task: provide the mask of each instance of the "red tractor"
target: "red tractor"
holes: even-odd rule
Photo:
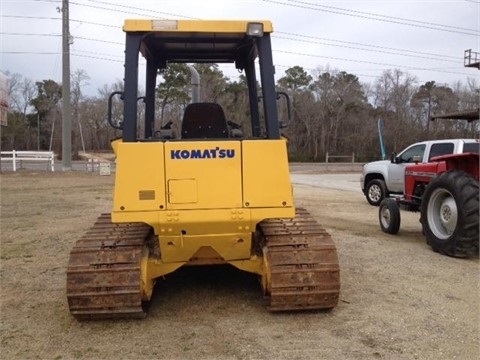
[[[433,163],[416,163],[405,168],[405,188],[404,195],[396,198],[387,198],[382,201],[379,207],[379,222],[383,231],[390,234],[396,234],[400,226],[400,208],[410,211],[420,211],[420,220],[426,240],[433,250],[442,254],[457,257],[467,257],[478,255],[479,247],[479,153],[465,153],[464,154],[444,155],[432,159]]]

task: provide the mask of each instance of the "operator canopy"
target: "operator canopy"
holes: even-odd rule
[[[159,69],[165,68],[168,62],[179,63],[190,63],[194,62],[201,63],[235,63],[237,69],[244,69],[246,62],[254,60],[258,55],[254,39],[262,36],[273,31],[272,24],[268,21],[253,22],[249,21],[214,21],[180,20],[126,20],[124,26],[124,32],[145,33],[141,42],[140,51],[147,60],[154,61]]]

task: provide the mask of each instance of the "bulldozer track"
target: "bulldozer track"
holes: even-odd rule
[[[339,266],[336,248],[331,237],[310,215],[306,210],[298,208],[294,219],[271,219],[262,221],[259,225],[265,239],[264,252],[270,271],[270,293],[266,295],[269,302],[267,306],[270,311],[282,311],[316,309],[330,309],[336,306],[339,298],[340,284]]]
[[[91,228],[75,245],[71,252],[67,270],[67,298],[71,314],[79,320],[87,320],[121,318],[143,318],[146,313],[142,303],[140,287],[140,262],[145,241],[151,232],[151,227],[141,223],[112,224],[110,214],[102,214]]]
[[[142,254],[152,230],[149,226],[141,223],[112,223],[110,214],[102,214],[88,232],[77,242],[71,252],[67,270],[67,298],[71,314],[79,320],[142,318],[146,315],[140,288],[141,271],[140,266]],[[282,311],[316,309],[329,309],[335,307],[338,302],[340,285],[338,260],[335,246],[330,235],[303,209],[297,209],[296,217],[292,219],[271,219],[262,221],[259,226],[263,235],[263,251],[269,275],[270,290],[266,297],[268,301],[267,308],[271,311]]]

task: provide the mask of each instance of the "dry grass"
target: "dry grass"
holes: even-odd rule
[[[69,315],[65,293],[65,272],[70,250],[74,243],[102,212],[110,211],[114,177],[80,173],[48,173],[21,172],[1,174],[1,220],[0,269],[1,291],[0,352],[2,359],[308,359],[476,359],[480,350],[479,339],[479,306],[478,259],[463,260],[450,258],[433,253],[422,238],[417,214],[404,215],[401,231],[397,237],[387,236],[379,231],[376,209],[368,205],[361,194],[301,186],[294,188],[298,205],[305,207],[332,233],[339,252],[342,279],[341,302],[332,312],[270,314],[264,309],[258,283],[254,277],[225,267],[183,269],[157,284],[148,317],[141,321],[111,321],[79,323]]]

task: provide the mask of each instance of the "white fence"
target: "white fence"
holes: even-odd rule
[[[22,162],[46,162],[47,168],[54,172],[54,152],[50,151],[14,151],[1,151],[1,161],[12,161],[13,171],[17,171],[17,163],[22,169]]]
[[[354,169],[355,161],[355,153],[352,153],[352,155],[329,155],[328,151],[326,154],[326,161],[325,159],[326,166],[326,170],[328,170],[329,165],[329,160],[332,159],[344,159],[351,160],[347,162],[349,162],[351,163],[351,167],[352,171]],[[333,163],[331,162],[330,162],[331,165]]]

